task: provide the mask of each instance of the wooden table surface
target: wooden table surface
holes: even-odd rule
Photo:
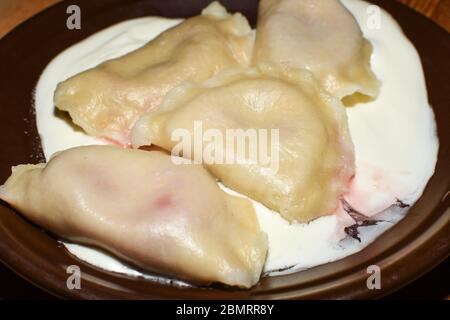
[[[61,0],[0,0],[0,37],[1,37],[18,24],[30,17],[44,8],[60,1]],[[450,0],[394,0],[399,1],[417,10],[445,28],[446,30],[450,32]]]
[[[449,258],[443,263],[437,268],[419,280],[390,296],[391,299],[401,298],[436,298],[440,299],[448,297],[448,288],[442,281],[442,276],[448,273],[449,267]],[[21,22],[45,8],[61,0],[0,0],[0,38]],[[0,262],[0,299],[49,299],[51,296],[23,280],[5,267]],[[391,0],[394,1],[399,1],[417,10],[437,23],[450,32],[450,0]]]

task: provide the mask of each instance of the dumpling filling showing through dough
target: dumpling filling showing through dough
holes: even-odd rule
[[[88,135],[111,139],[124,145],[129,144],[129,131],[141,115],[158,107],[162,99],[169,90],[185,80],[204,81],[227,67],[246,66],[250,64],[253,41],[250,27],[245,17],[238,13],[231,15],[218,3],[214,2],[205,9],[200,16],[193,17],[166,31],[143,47],[116,59],[107,61],[94,68],[71,77],[57,86],[54,96],[54,103],[59,110],[68,111],[74,123],[82,127]]]
[[[0,198],[18,210],[35,223],[65,239],[102,248],[141,268],[200,284],[219,282],[229,285],[249,288],[258,282],[266,258],[267,246],[266,236],[260,229],[252,204],[244,198],[231,196],[220,190],[215,179],[200,165],[174,165],[170,156],[161,152],[126,149],[112,146],[89,146],[70,149],[56,154],[47,164],[14,166],[12,175],[0,189]]]
[[[372,51],[372,45],[364,38],[357,22],[351,13],[337,0],[261,0],[258,11],[258,18],[253,59],[253,63],[270,62],[297,68],[304,68],[311,71],[314,75],[329,92],[339,98],[343,98],[358,93],[375,98],[379,91],[379,82],[370,67],[370,59]]]
[[[111,146],[78,147],[55,154],[47,164],[21,165],[13,168],[13,174],[0,189],[0,197],[32,221],[64,239],[101,248],[140,268],[199,284],[222,283],[247,289],[258,282],[265,262],[268,247],[266,235],[261,231],[251,202],[241,197],[230,196],[218,188],[215,176],[228,187],[265,205],[290,222],[305,222],[334,213],[347,190],[355,169],[354,148],[349,132],[345,108],[339,99],[359,93],[376,99],[380,85],[370,68],[371,45],[363,36],[354,18],[338,0],[317,1],[309,0],[261,0],[255,42],[247,19],[240,14],[230,14],[216,1],[197,15],[164,32],[141,48],[69,78],[57,86],[54,96],[55,107],[69,113],[74,123],[82,127],[87,134],[112,140],[122,145],[136,147],[154,145],[172,152],[177,145],[172,132],[183,128],[195,141],[195,124],[200,121],[204,130],[215,129],[227,136],[226,130],[279,130],[279,141],[270,143],[269,149],[277,147],[276,169],[260,163],[241,163],[234,145],[225,144],[213,151],[231,160],[232,164],[203,162],[204,166],[192,164],[174,164],[173,159],[164,152],[123,149]],[[190,159],[197,151],[184,149],[180,155]],[[212,145],[202,144],[201,156]]]
[[[350,180],[354,173],[354,155],[353,144],[349,133],[345,108],[340,101],[324,91],[308,71],[290,68],[281,68],[275,65],[262,65],[256,68],[241,70],[228,70],[203,83],[186,83],[174,89],[168,94],[158,110],[143,117],[137,122],[132,133],[132,142],[135,147],[146,145],[156,145],[170,151],[177,147],[178,141],[172,135],[181,129],[188,131],[193,142],[197,137],[195,130],[196,123],[200,122],[205,133],[209,129],[219,130],[224,138],[228,135],[227,130],[279,130],[279,141],[268,148],[278,147],[275,170],[259,161],[251,163],[239,160],[235,143],[214,144],[203,143],[201,153],[203,157],[212,144],[216,154],[226,155],[234,161],[223,163],[203,161],[203,165],[228,187],[264,204],[271,209],[278,212],[289,221],[306,222],[324,215],[331,214],[338,206],[339,199],[346,191]],[[192,155],[198,154],[197,150],[183,150],[183,156]],[[265,147],[258,141],[258,148]],[[254,148],[252,152],[260,152]]]

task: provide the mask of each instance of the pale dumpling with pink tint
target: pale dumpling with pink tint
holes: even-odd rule
[[[54,103],[58,109],[69,112],[73,122],[82,128],[87,133],[92,136],[108,138],[125,145],[129,143],[129,132],[136,120],[143,114],[157,107],[167,92],[175,86],[185,80],[204,81],[221,70],[229,67],[246,66],[250,63],[253,40],[251,36],[251,29],[245,17],[238,13],[231,15],[219,3],[214,2],[205,9],[201,15],[190,18],[163,33],[143,47],[116,59],[107,61],[94,68],[76,75],[59,84],[54,95]]]
[[[0,189],[0,198],[8,203],[33,222],[65,239],[102,248],[132,264],[147,270],[200,284],[219,282],[229,285],[249,288],[259,280],[265,260],[267,248],[266,236],[260,229],[253,207],[247,199],[226,194],[217,186],[216,181],[205,169],[197,165],[175,165],[169,155],[156,151],[131,150],[112,146],[89,146],[70,149],[54,155],[47,164],[14,166],[12,175]]]
[[[326,92],[308,71],[271,65],[261,65],[256,68],[241,70],[228,70],[203,83],[185,83],[169,92],[158,111],[151,112],[137,122],[131,135],[134,147],[153,144],[173,152],[181,146],[183,156],[202,162],[212,173],[228,187],[253,199],[278,212],[289,221],[305,222],[332,213],[337,208],[340,198],[346,191],[354,170],[354,155],[353,144],[349,133],[345,108],[340,101]],[[210,135],[204,142],[200,151],[202,159],[195,158],[198,141],[197,128],[201,125],[204,135],[213,134],[224,139],[218,143]],[[184,142],[176,139],[181,130],[187,131],[192,138],[191,147],[183,147]],[[240,140],[244,151],[239,154],[239,141],[226,139],[231,135],[239,136],[239,132],[249,133],[245,141]],[[209,154],[219,156],[209,161]],[[251,134],[256,142],[250,144]]]
[[[277,63],[287,66],[308,69],[318,78],[323,86],[331,93],[340,98],[351,95],[357,92],[372,97],[377,97],[379,90],[379,83],[371,69],[370,62],[372,46],[364,37],[353,15],[337,0],[261,0],[258,10],[258,19],[254,52],[254,63],[269,62]]]

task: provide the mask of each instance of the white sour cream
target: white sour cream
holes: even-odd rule
[[[338,214],[317,219],[307,224],[289,224],[276,213],[253,201],[261,228],[268,234],[269,242],[268,258],[264,270],[272,275],[297,271],[340,259],[362,249],[404,216],[405,210],[391,206],[398,199],[412,205],[421,195],[427,182],[433,173],[437,159],[438,145],[433,112],[429,106],[423,72],[418,54],[391,16],[381,9],[379,29],[369,29],[367,23],[373,11],[367,9],[370,4],[359,0],[341,0],[355,16],[365,36],[373,44],[374,50],[371,63],[375,73],[382,83],[380,96],[374,101],[356,105],[347,109],[351,134],[355,145],[356,159],[356,174],[347,200],[351,205],[367,215],[372,215],[384,210],[381,218],[386,221],[374,226],[359,228],[361,242],[351,238],[345,238],[344,227],[354,223],[343,211]],[[59,117],[55,116],[53,101],[53,93],[58,82],[109,59],[118,57],[143,45],[163,31],[181,22],[183,20],[154,17],[147,17],[123,22],[101,31],[64,51],[49,64],[41,76],[36,89],[35,102],[37,125],[45,155],[47,159],[55,152],[79,145],[104,144],[104,141],[88,136]],[[68,250],[80,259],[107,270],[161,281],[165,280],[137,270],[100,251],[80,245],[65,243]],[[282,272],[274,270],[295,266]],[[225,188],[227,192],[236,193]]]

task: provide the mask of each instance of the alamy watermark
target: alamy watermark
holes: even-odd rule
[[[71,5],[67,7],[66,12],[69,16],[66,21],[66,27],[70,30],[77,30],[81,29],[81,10],[79,6],[75,5]]]
[[[194,121],[193,131],[181,128],[176,129],[172,131],[171,138],[177,144],[171,149],[172,161],[176,164],[224,164],[257,165],[266,168],[274,173],[278,172],[279,166],[279,154],[280,150],[279,141],[279,129],[243,129],[239,128],[231,129],[225,129],[209,128],[204,131],[202,121]]]
[[[369,290],[377,290],[381,289],[381,270],[379,266],[375,265],[371,265],[367,267],[367,273],[371,275],[366,279],[366,285]]]
[[[67,267],[66,272],[66,273],[70,274],[67,279],[66,281],[66,285],[69,290],[77,290],[81,289],[81,271],[78,265],[71,265]]]
[[[366,10],[367,17],[366,24],[367,28],[370,30],[380,30],[381,28],[381,10],[379,6],[375,5],[369,5]]]

